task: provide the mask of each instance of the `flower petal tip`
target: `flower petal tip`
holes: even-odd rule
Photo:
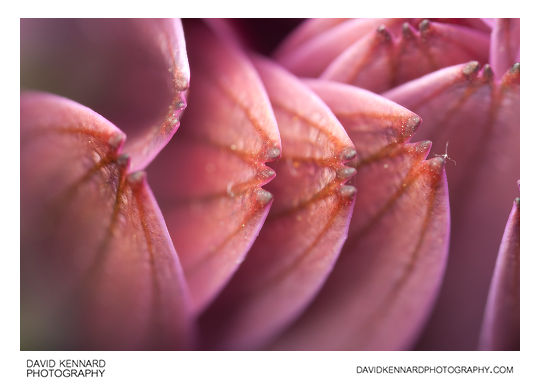
[[[404,122],[402,132],[401,131],[402,137],[408,138],[412,136],[420,125],[422,121],[422,119],[417,115],[415,114],[410,117]]]
[[[356,195],[357,191],[357,190],[354,186],[350,185],[344,185],[339,188],[339,193],[342,198],[347,201],[352,201]]]
[[[388,43],[392,41],[392,37],[390,33],[384,24],[381,24],[376,30],[378,38],[379,36],[379,41],[382,43]]]
[[[263,189],[257,189],[255,193],[257,202],[262,206],[265,206],[269,204],[273,199],[273,194]]]
[[[430,21],[427,19],[423,19],[419,24],[419,29],[422,34],[423,34],[427,33],[431,25]]]
[[[342,180],[347,180],[357,174],[357,172],[356,168],[344,166],[345,167],[338,168],[336,172],[337,177]]]
[[[129,167],[131,160],[130,156],[127,154],[123,153],[118,156],[116,160],[116,163],[123,168],[126,169]]]
[[[109,138],[108,143],[111,148],[111,150],[118,152],[120,150],[124,143],[126,139],[126,135],[122,132],[118,132],[114,134]]]
[[[480,65],[478,61],[470,61],[463,66],[462,71],[463,75],[470,79],[472,78],[472,75],[476,74],[480,69]]]
[[[345,149],[340,153],[340,157],[344,162],[352,160],[357,156],[357,153],[355,149],[351,147],[349,147]]]
[[[279,159],[281,156],[281,150],[280,146],[271,146],[266,153],[266,161],[273,161]]]
[[[131,186],[139,186],[143,184],[146,180],[146,172],[144,171],[137,171],[130,174],[129,174],[127,179]]]

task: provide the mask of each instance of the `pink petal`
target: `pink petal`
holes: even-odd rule
[[[306,20],[285,38],[277,49],[276,48],[275,56],[278,60],[290,54],[310,40],[344,22],[350,19],[330,18],[313,18]]]
[[[175,349],[188,347],[190,324],[182,271],[161,215],[142,172],[127,174],[129,158],[118,154],[125,137],[115,126],[91,110],[67,99],[45,93],[26,93],[21,96],[21,342],[24,349]]]
[[[124,19],[120,20],[98,19],[55,20],[23,19],[21,23],[21,71],[22,87],[45,90],[69,97],[86,105],[107,118],[125,131],[129,138],[124,149],[132,158],[131,166],[133,170],[143,169],[167,143],[178,128],[178,120],[185,106],[185,94],[189,84],[189,71],[182,27],[178,19]]]
[[[379,215],[358,230],[352,229],[342,254],[321,293],[298,322],[273,344],[274,349],[356,350],[361,349],[400,349],[409,348],[425,319],[433,302],[443,270],[446,253],[446,242],[449,234],[446,186],[441,159],[437,158],[428,162],[414,164],[404,181],[408,185],[398,190]],[[415,148],[407,146],[407,152],[416,152]]]
[[[346,49],[353,44],[361,40],[370,33],[382,24],[386,25],[388,29],[392,30],[399,27],[403,19],[352,19],[340,23],[334,27],[326,30],[322,33],[306,41],[290,52],[280,54],[277,58],[280,63],[290,71],[299,76],[312,77],[318,77],[332,61]]]
[[[481,334],[480,347],[485,350],[519,350],[520,346],[520,241],[520,210],[519,197],[515,201],[506,226],[500,247],[488,297]]]
[[[419,25],[418,30],[414,28],[408,23],[403,23],[401,33],[395,38],[384,26],[374,30],[365,38],[350,46],[334,60],[329,65],[320,77],[350,84],[377,92],[383,91],[438,69],[469,60],[476,59],[487,62],[489,47],[489,39],[487,34],[467,28],[424,20]]]
[[[359,191],[346,243],[335,267],[319,295],[301,318],[272,347],[276,349],[400,349],[408,347],[421,327],[432,305],[444,269],[449,231],[449,219],[446,181],[440,157],[424,162],[430,143],[405,144],[420,122],[419,116],[381,97],[351,86],[319,80],[307,82],[327,104],[343,124],[356,145],[358,152],[356,163],[358,174],[353,177],[353,184]]]
[[[490,19],[474,18],[430,18],[429,20],[435,21],[439,23],[453,24],[470,28],[475,29],[482,32],[491,33],[492,27]],[[422,22],[425,19],[416,19],[415,22],[416,25]]]
[[[275,195],[275,201],[268,219],[244,262],[227,287],[201,319],[201,332],[206,338],[207,348],[230,349],[253,349],[265,344],[299,315],[316,294],[332,268],[346,237],[356,190],[352,187],[344,184],[352,175],[353,169],[342,164],[355,155],[353,145],[345,131],[324,103],[296,78],[270,62],[257,58],[254,63],[263,80],[275,112],[283,143],[283,156],[275,165],[278,176],[269,186],[269,190]]]
[[[419,138],[429,138],[433,140],[433,152],[441,154],[445,153],[445,145],[449,143],[449,154],[458,164],[448,168],[453,225],[448,267],[438,303],[419,348],[466,349],[475,348],[490,280],[498,247],[498,239],[502,235],[507,214],[504,202],[513,199],[514,191],[510,186],[519,176],[519,65],[514,66],[503,78],[501,82],[495,82],[489,65],[482,70],[477,62],[470,62],[441,70],[390,91],[387,96],[422,116],[424,124],[418,133]]]
[[[221,40],[203,25],[194,23],[187,26],[190,61],[193,69],[190,105],[183,119],[182,133],[171,141],[150,170],[151,183],[162,208],[174,243],[185,271],[195,308],[198,313],[207,306],[239,266],[264,222],[273,196],[260,187],[272,179],[276,173],[264,164],[279,157],[281,152],[280,137],[270,103],[260,79],[248,59],[236,48]]]
[[[519,62],[520,52],[520,18],[514,19],[496,19],[495,22],[491,37],[490,60],[496,78],[501,78],[504,74],[514,63]]]

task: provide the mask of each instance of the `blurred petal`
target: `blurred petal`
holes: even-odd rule
[[[264,222],[272,201],[272,195],[260,188],[274,177],[275,172],[266,166],[265,162],[275,160],[281,153],[280,137],[270,104],[262,83],[251,63],[238,49],[219,39],[203,25],[194,23],[187,25],[189,53],[193,71],[189,107],[183,119],[183,130],[169,144],[151,167],[149,172],[151,183],[162,208],[174,243],[185,271],[196,312],[201,311],[216,295],[241,263]]]
[[[318,77],[335,58],[351,45],[359,41],[373,31],[382,24],[386,25],[388,29],[392,30],[399,27],[403,19],[352,19],[340,23],[333,27],[328,29],[324,32],[304,42],[298,46],[292,51],[280,54],[277,59],[283,66],[298,76],[313,77]]]
[[[494,81],[491,69],[486,65],[482,71],[476,61],[441,70],[405,84],[386,93],[388,97],[422,116],[423,123],[417,137],[433,139],[433,152],[443,154],[448,142],[450,155],[458,164],[448,168],[453,225],[448,266],[440,297],[420,348],[463,349],[475,348],[495,258],[506,219],[505,202],[513,199],[514,191],[511,186],[519,175],[519,63],[508,71],[500,82]]]
[[[116,127],[96,113],[70,100],[44,93],[26,93],[21,96],[21,342],[23,349],[175,349],[187,347],[190,327],[182,270],[158,208],[141,172],[127,174],[129,158],[118,154],[125,137]]]
[[[275,52],[275,56],[278,60],[292,53],[302,45],[308,41],[344,22],[350,19],[330,18],[314,18],[312,19],[307,19],[285,38]]]
[[[403,23],[400,36],[393,35],[383,26],[372,30],[367,37],[351,45],[333,61],[320,76],[323,78],[351,84],[377,92],[381,92],[435,70],[451,65],[474,59],[487,62],[489,49],[489,39],[488,35],[469,28],[453,25],[437,23],[424,20],[419,25],[417,30],[407,22]]]
[[[21,71],[22,87],[45,90],[66,96],[91,108],[124,130],[129,135],[124,151],[132,157],[131,168],[135,170],[143,169],[170,139],[178,128],[180,115],[185,107],[185,94],[189,84],[189,71],[182,27],[178,19],[67,19],[63,20],[45,19],[22,19],[21,24]]]
[[[501,78],[504,74],[514,63],[519,62],[520,52],[520,18],[515,19],[496,19],[491,38],[490,61],[496,78]]]
[[[283,145],[283,156],[275,165],[277,177],[269,186],[269,190],[275,195],[275,201],[266,223],[243,264],[215,303],[201,318],[202,333],[207,337],[207,347],[222,349],[253,349],[265,344],[300,314],[317,292],[331,270],[347,235],[356,189],[343,184],[354,174],[354,169],[343,165],[355,155],[354,148],[344,129],[324,103],[296,78],[269,61],[258,59],[254,62],[265,85],[277,118]]]
[[[471,28],[483,32],[490,33],[492,29],[491,23],[490,19],[474,18],[431,18],[428,20],[432,20],[440,23],[453,24]],[[425,19],[416,19],[414,24],[418,24]]]
[[[498,253],[495,269],[490,288],[480,341],[480,348],[486,350],[519,350],[520,346],[520,230],[520,204],[518,197],[515,201],[509,217]]]

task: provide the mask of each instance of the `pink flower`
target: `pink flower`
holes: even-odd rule
[[[476,349],[495,257],[519,172],[519,63],[519,20],[324,20],[308,20],[282,41],[272,57],[259,56],[248,48],[261,34],[247,32],[249,21],[185,21],[186,42],[179,20],[23,20],[21,24],[22,86],[65,95],[87,106],[48,93],[24,91],[21,98],[21,345],[27,349],[411,349],[420,341],[419,348]],[[481,348],[519,349],[519,344],[519,215],[516,204],[504,234],[482,330]]]

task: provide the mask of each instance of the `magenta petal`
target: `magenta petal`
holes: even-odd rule
[[[425,162],[416,162],[409,170],[401,185],[395,185],[396,192],[379,211],[372,213],[372,219],[359,226],[351,227],[348,240],[333,271],[314,302],[300,319],[273,344],[274,349],[356,350],[363,349],[403,349],[410,348],[425,321],[433,304],[444,269],[449,233],[449,213],[446,181],[441,157]],[[403,167],[402,161],[403,154],[398,153],[396,158],[392,160],[393,155],[388,156],[393,168]],[[417,152],[417,147],[406,147],[408,152]],[[369,179],[359,173],[356,179]]]
[[[466,27],[474,29],[483,32],[490,33],[492,29],[492,19],[472,18],[431,18],[428,20],[432,20],[441,23],[452,24]],[[425,19],[416,19],[415,22],[416,25],[422,22]]]
[[[373,31],[382,24],[385,24],[388,28],[392,30],[400,25],[403,19],[352,19],[340,23],[329,29],[324,28],[325,32],[303,42],[293,50],[282,53],[277,56],[277,60],[286,68],[298,76],[313,77],[318,77],[335,58],[351,45],[359,41]]]
[[[422,116],[423,123],[417,137],[433,139],[433,152],[443,154],[448,141],[449,156],[457,162],[448,168],[452,214],[452,235],[447,272],[438,302],[421,344],[420,348],[464,349],[475,348],[494,263],[507,214],[504,203],[514,198],[513,183],[519,176],[519,65],[515,65],[505,74],[500,82],[495,81],[488,65],[482,71],[476,61],[441,70],[387,92],[387,96]]]
[[[142,172],[127,174],[129,157],[117,154],[126,137],[115,126],[91,110],[67,99],[45,93],[24,93],[21,98],[21,346],[26,349],[172,349],[188,347],[190,331],[190,319],[183,274],[162,217]]]
[[[353,141],[358,154],[355,163],[366,162],[384,152],[385,148],[393,144],[406,142],[414,133],[421,121],[418,115],[395,103],[383,97],[366,90],[340,83],[326,80],[305,80],[306,84],[322,98],[342,124]]]
[[[330,18],[314,18],[312,19],[307,19],[285,38],[275,52],[275,56],[278,60],[290,54],[308,41],[344,22],[350,19]]]
[[[506,226],[500,247],[488,297],[480,339],[480,348],[486,350],[519,350],[520,346],[520,208],[519,197],[515,201]]]
[[[440,68],[474,59],[487,62],[489,47],[489,38],[487,34],[459,26],[430,22],[423,20],[417,29],[407,23],[402,24],[401,33],[392,35],[384,26],[374,30],[365,38],[350,46],[334,60],[329,65],[322,74],[322,78],[351,84],[377,92],[381,92]]]
[[[490,61],[496,78],[501,78],[504,74],[514,63],[519,62],[520,52],[520,18],[514,19],[496,19],[491,38]]]
[[[201,318],[202,332],[207,338],[207,348],[230,349],[252,349],[264,346],[299,315],[316,294],[331,270],[347,235],[356,189],[344,184],[354,173],[354,169],[343,165],[355,155],[353,146],[344,129],[324,103],[301,82],[274,64],[258,58],[255,63],[268,92],[277,120],[282,140],[283,152],[282,158],[275,164],[277,178],[269,184],[269,189],[276,198],[266,223],[241,267],[215,303]]]
[[[342,123],[358,148],[358,159],[354,161],[358,172],[351,181],[359,191],[346,243],[333,271],[318,296],[302,317],[272,347],[277,349],[400,349],[409,347],[422,325],[431,307],[439,285],[445,264],[449,231],[449,218],[446,181],[440,158],[424,161],[430,143],[405,144],[421,121],[417,116],[404,108],[381,97],[351,86],[326,81],[316,80],[307,82],[328,105]]]
[[[248,59],[236,48],[221,40],[203,25],[193,23],[188,26],[188,41],[193,72],[189,106],[183,119],[183,128],[180,134],[172,140],[149,170],[151,184],[163,210],[172,238],[184,268],[196,311],[204,309],[237,269],[264,222],[272,201],[272,195],[260,188],[274,177],[275,172],[266,166],[265,162],[275,160],[281,153],[280,137],[272,110],[261,80]]]
[[[123,151],[131,156],[131,169],[136,170],[143,169],[170,139],[179,127],[179,118],[185,106],[185,94],[189,84],[189,72],[182,26],[178,19],[124,19],[120,20],[100,19],[50,20],[24,19],[21,23],[21,69],[22,87],[45,90],[71,98],[89,107],[123,129],[129,136]]]

